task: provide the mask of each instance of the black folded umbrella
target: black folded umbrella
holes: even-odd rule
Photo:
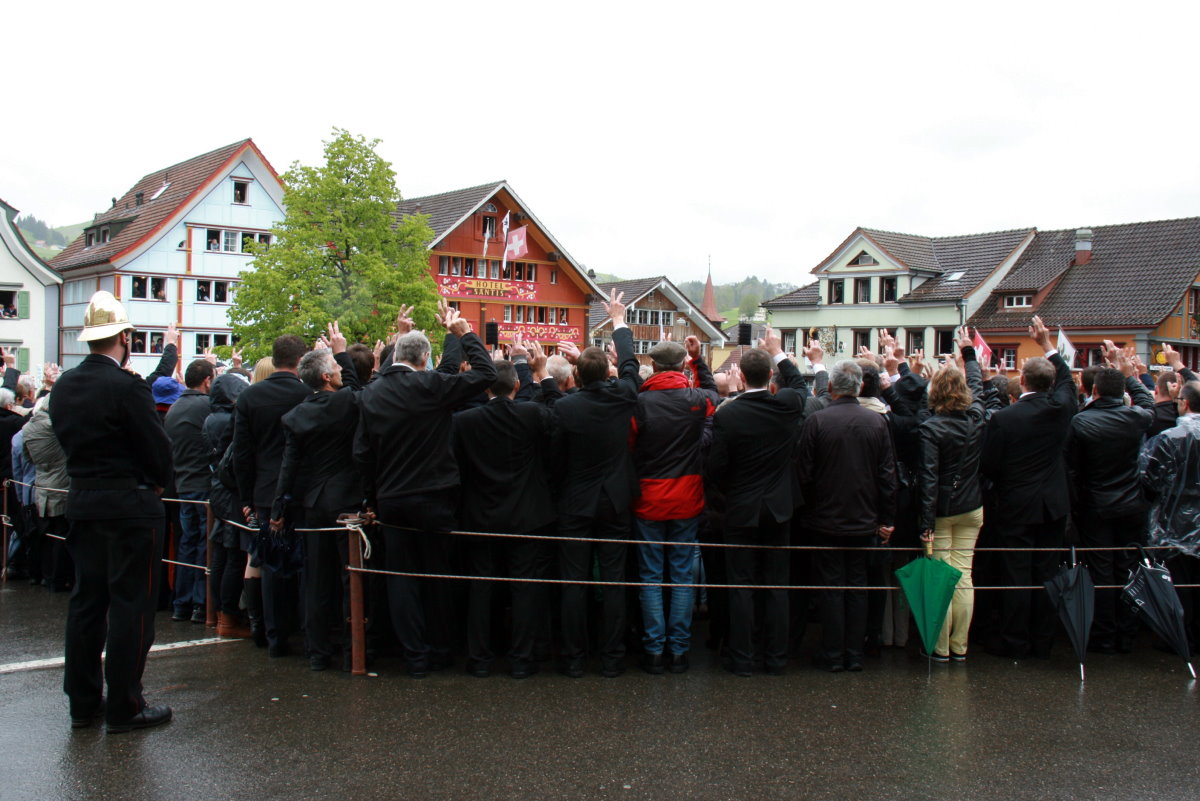
[[[300,535],[296,533],[290,521],[285,522],[283,531],[276,533],[271,531],[269,521],[263,521],[256,535],[257,554],[262,566],[269,568],[282,577],[289,577],[298,572],[303,566],[303,546]]]
[[[1084,662],[1094,613],[1095,595],[1094,584],[1087,569],[1076,560],[1075,547],[1071,547],[1070,564],[1063,566],[1059,573],[1043,584],[1067,632],[1079,660],[1081,680],[1085,680]]]
[[[1153,631],[1172,647],[1186,662],[1192,677],[1196,679],[1196,673],[1191,661],[1191,654],[1186,633],[1184,611],[1168,570],[1162,563],[1153,562],[1139,546],[1142,559],[1130,572],[1130,580],[1123,589],[1123,596],[1133,607],[1136,613],[1144,619]]]

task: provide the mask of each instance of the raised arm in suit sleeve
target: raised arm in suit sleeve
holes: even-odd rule
[[[147,385],[153,387],[154,382],[161,377],[171,377],[174,373],[178,360],[178,352],[174,343],[165,343],[162,355],[156,369],[145,378]]]
[[[2,388],[12,391],[15,395],[17,390],[18,382],[21,372],[13,367],[5,367],[3,382]]]
[[[361,390],[362,386],[359,380],[356,368],[351,357],[347,352],[333,354],[335,361],[340,369],[343,389],[351,391],[356,391]]]
[[[459,373],[463,359],[463,349],[461,340],[456,336],[447,332],[443,344],[443,354],[436,368],[437,372],[451,375],[455,375]]]
[[[544,379],[540,382],[540,391],[534,399],[548,408],[552,408],[556,402],[565,395],[558,386],[556,379],[551,376]]]
[[[792,360],[784,357],[778,364],[780,385],[795,390],[799,395],[803,403],[811,395],[807,383]]]
[[[469,331],[460,341],[462,351],[470,365],[470,370],[447,378],[441,382],[443,402],[451,406],[461,403],[483,392],[494,382],[496,375],[495,366],[483,343],[475,333]]]
[[[514,366],[519,382],[519,388],[514,400],[518,402],[528,402],[537,400],[539,393],[540,387],[533,379],[533,375],[527,359],[514,360]]]
[[[612,339],[617,353],[618,361],[618,380],[623,383],[636,394],[640,385],[639,372],[639,364],[634,353],[632,332],[626,325],[613,330]]]
[[[1077,409],[1077,390],[1069,367],[1059,353],[1052,353],[1049,358],[1050,362],[1054,365],[1056,372],[1055,384],[1052,391],[1052,401],[1056,404],[1074,414]]]
[[[1138,380],[1146,389],[1152,393],[1156,390],[1155,382],[1152,376],[1148,373],[1144,373],[1137,376]]]
[[[1126,390],[1130,396],[1134,407],[1145,409],[1152,413],[1154,408],[1154,398],[1150,391],[1147,390],[1140,380],[1132,377],[1126,377]]]

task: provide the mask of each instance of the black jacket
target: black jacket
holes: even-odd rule
[[[0,447],[4,447],[3,456],[0,460],[0,479],[12,479],[13,475],[11,453],[12,449],[11,445],[13,437],[19,432],[28,420],[27,416],[0,407]]]
[[[208,453],[210,473],[209,500],[215,517],[229,520],[241,520],[241,501],[236,496],[236,480],[233,486],[225,486],[217,472],[217,467],[233,439],[233,416],[236,399],[249,385],[248,381],[235,374],[226,374],[216,378],[211,385],[209,395],[210,413],[203,423],[202,434]],[[225,544],[232,545],[236,540],[232,540]]]
[[[805,529],[828,536],[866,536],[875,534],[880,526],[892,526],[895,519],[896,463],[889,424],[883,415],[860,406],[857,398],[843,397],[834,400],[825,408],[810,416],[802,427],[796,460],[799,480],[804,489],[806,501]]]
[[[1176,425],[1178,420],[1178,409],[1176,400],[1168,400],[1154,403],[1152,410],[1153,419],[1146,433],[1146,437],[1151,437]]]
[[[294,501],[307,510],[319,510],[320,516],[326,517],[347,509],[357,509],[363,501],[362,481],[353,458],[353,445],[359,419],[358,394],[349,388],[333,392],[323,391],[312,394],[282,417],[285,442],[272,514],[272,519],[280,519],[289,501]]]
[[[175,486],[177,491],[183,493],[208,493],[210,481],[210,451],[203,435],[203,426],[212,409],[208,395],[188,388],[175,402],[165,416],[164,427],[171,441],[175,475]]]
[[[773,396],[768,390],[743,393],[723,404],[713,416],[713,439],[706,466],[708,479],[723,493],[726,513],[725,522],[729,528],[755,528],[763,516],[781,522],[791,519],[795,507],[802,504],[796,481],[793,459],[808,392],[805,382],[792,362],[785,358],[779,365],[781,388]]]
[[[507,533],[528,533],[553,522],[556,516],[549,484],[549,459],[553,430],[553,419],[548,409],[540,403],[518,403],[506,398],[493,398],[486,405],[459,413],[453,420],[454,452],[465,491],[461,497],[459,520],[467,530]]]
[[[594,382],[557,400],[553,407],[555,418],[555,475],[561,482],[558,500],[559,510],[563,515],[594,516],[603,498],[607,497],[618,514],[626,513],[639,492],[629,444],[632,417],[637,406],[639,365],[633,351],[632,334],[627,326],[614,330],[612,338],[618,354],[618,377],[615,381],[607,379]]]
[[[988,424],[982,459],[982,473],[994,482],[998,494],[997,523],[1015,525],[1042,523],[1065,517],[1069,511],[1069,491],[1064,458],[1064,447],[1071,420],[1077,409],[1076,392],[1069,367],[1057,353],[1049,357],[1056,370],[1055,384],[1050,392],[1032,393],[992,415]]]
[[[1078,511],[1107,516],[1134,514],[1144,511],[1146,506],[1139,482],[1138,458],[1145,435],[1154,420],[1153,397],[1138,379],[1130,377],[1126,379],[1126,389],[1133,401],[1133,406],[1125,406],[1121,398],[1098,398],[1077,413],[1071,422],[1066,445],[1066,462]]]
[[[443,352],[450,355],[460,345],[472,369],[459,374],[457,362],[444,356],[438,370],[413,370],[405,365],[393,364],[381,372],[359,395],[360,421],[354,445],[354,458],[360,469],[368,502],[373,505],[379,500],[455,488],[460,484],[459,472],[452,452],[451,431],[453,410],[489,387],[496,376],[494,364],[482,342],[473,332],[456,342],[456,337],[448,335]]]
[[[72,519],[163,519],[164,507],[155,489],[166,487],[172,478],[171,447],[154,404],[148,383],[120,368],[112,358],[92,353],[78,366],[62,373],[50,397],[51,424],[66,456],[67,470],[71,483],[65,516]]]
[[[953,516],[974,510],[983,504],[979,474],[982,449],[988,414],[984,401],[984,390],[981,370],[972,350],[964,350],[964,363],[967,383],[974,400],[966,411],[932,415],[919,424],[920,452],[917,474],[919,527],[922,531],[933,530],[936,517]]]
[[[238,396],[235,406],[233,449],[233,463],[240,499],[244,505],[256,508],[270,508],[274,501],[284,445],[282,416],[314,392],[293,373],[281,370],[250,386]]]

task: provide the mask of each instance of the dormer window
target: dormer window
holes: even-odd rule
[[[233,183],[233,204],[247,204],[249,182],[245,180],[235,180]]]
[[[99,240],[101,244],[106,243],[110,241],[110,230],[108,227],[100,228],[99,236]]]
[[[96,232],[92,231],[86,232],[85,248],[89,248],[94,246],[96,239]]]
[[[955,271],[946,275],[944,280],[950,282],[956,282],[962,279],[965,274],[965,271]]]
[[[1004,308],[1008,309],[1019,308],[1027,308],[1032,306],[1032,302],[1033,296],[1029,295],[1010,295],[1004,297]]]
[[[870,254],[863,250],[858,256],[856,256],[852,263],[855,266],[875,266],[879,264]]]
[[[493,239],[496,235],[496,218],[493,216],[483,216],[481,219],[481,230],[483,238],[488,239]]]

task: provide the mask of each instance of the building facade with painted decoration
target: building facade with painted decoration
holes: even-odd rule
[[[249,138],[146,174],[93,219],[84,232],[50,263],[64,278],[59,324],[62,362],[66,368],[79,363],[87,353],[86,343],[77,342],[84,311],[92,293],[103,288],[119,298],[137,329],[132,338],[131,366],[142,375],[153,370],[161,356],[167,326],[173,321],[183,334],[182,363],[199,356],[205,348],[234,344],[228,313],[236,293],[239,274],[252,263],[251,245],[270,245],[272,228],[284,218],[283,187],[276,172]]]
[[[510,343],[518,336],[554,349],[559,341],[571,341],[582,347],[586,341],[589,304],[600,288],[504,180],[460,190],[408,199],[398,204],[397,218],[426,213],[435,236],[429,245],[431,273],[440,295],[454,305],[480,335],[485,336],[487,322],[497,323],[499,344]],[[510,233],[524,228],[527,253],[505,260],[504,220],[507,214]]]
[[[714,308],[708,312],[697,306],[665,276],[601,284],[602,295],[607,298],[614,292],[621,292],[626,309],[626,321],[634,338],[634,349],[642,365],[651,363],[648,354],[651,348],[669,335],[672,340],[682,343],[688,336],[696,336],[700,341],[702,354],[711,367],[713,352],[726,344],[726,338],[719,327],[721,318],[717,316]],[[591,306],[589,318],[589,344],[602,346],[612,338],[611,320],[598,298]]]

